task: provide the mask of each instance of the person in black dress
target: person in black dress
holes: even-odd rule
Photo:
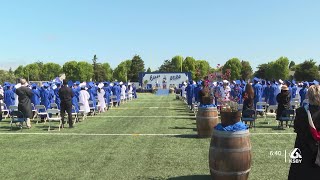
[[[243,99],[244,99],[243,104],[242,114],[243,113],[245,113],[243,112],[249,109],[250,110],[254,110],[254,91],[252,85],[249,83],[248,83],[245,88],[245,90],[242,95]],[[243,114],[244,117],[247,117],[245,116],[247,115]]]
[[[294,148],[298,148],[301,153],[301,163],[291,163],[290,169],[289,171],[288,180],[320,180],[320,168],[315,162],[317,155],[319,143],[313,137],[311,133],[309,124],[307,114],[305,107],[301,107],[296,110],[296,114],[294,122],[294,130],[297,135],[295,141]],[[320,131],[320,85],[312,85],[308,90],[307,96],[309,100],[309,105],[306,105],[310,111],[315,128]]]
[[[24,79],[20,79],[21,87],[17,88],[15,93],[18,95],[18,102],[19,100],[18,106],[18,110],[22,112],[23,113],[25,118],[26,118],[27,127],[30,128],[31,128],[31,124],[30,120],[32,117],[33,116],[31,102],[31,98],[33,94],[32,90],[28,87],[26,86],[28,85],[26,80]]]
[[[289,89],[286,85],[283,85],[281,88],[281,92],[277,95],[276,99],[278,103],[277,116],[276,116],[278,120],[281,116],[283,111],[287,109],[290,109],[290,101],[291,97]]]
[[[63,82],[63,86],[60,88],[58,93],[61,100],[61,104],[60,105],[61,109],[60,113],[61,113],[62,126],[63,128],[65,123],[64,118],[65,112],[67,112],[68,116],[68,118],[69,128],[73,128],[72,113],[72,99],[74,95],[72,90],[71,87],[67,87],[68,83],[65,79]]]

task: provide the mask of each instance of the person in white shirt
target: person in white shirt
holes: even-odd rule
[[[81,103],[84,105],[80,106],[80,110],[84,110],[85,114],[89,113],[90,111],[89,101],[90,95],[85,89],[85,86],[81,86],[81,91],[79,93],[79,103]]]
[[[132,94],[133,88],[131,84],[132,83],[128,83],[128,92],[129,100],[132,100],[133,96]]]
[[[106,93],[102,87],[104,86],[102,83],[98,85],[98,101],[99,101],[98,103],[100,107],[100,112],[105,112],[105,110],[104,110],[106,107],[106,102],[104,96]]]
[[[126,87],[123,83],[121,86],[121,99],[123,102],[126,98]]]

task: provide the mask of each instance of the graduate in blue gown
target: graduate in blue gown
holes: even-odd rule
[[[261,102],[262,100],[262,92],[263,94],[262,86],[263,85],[259,84],[259,80],[258,78],[254,78],[254,83],[253,87],[254,91],[254,108],[256,108],[261,109],[262,107],[260,106],[256,107],[257,102]]]
[[[40,105],[40,101],[41,95],[40,97],[40,92],[36,84],[32,84],[32,92],[33,94],[31,98],[31,102],[35,105],[33,106]]]
[[[291,90],[292,92],[291,96],[292,98],[296,98],[297,90],[297,86],[295,81],[293,79],[292,81]]]
[[[93,103],[93,107],[96,108],[96,99],[97,93],[96,88],[95,88],[93,83],[91,82],[89,82],[88,85],[88,90],[87,90],[90,96],[89,101],[92,101]]]
[[[133,90],[133,98],[137,99],[135,98],[137,98],[136,86],[133,82],[132,86]]]
[[[301,102],[300,100],[300,106],[303,106],[303,101],[304,101],[306,97],[307,91],[309,84],[308,82],[304,82],[303,85],[302,89],[299,91],[300,97]]]
[[[11,84],[7,83],[4,88],[4,98],[3,100],[7,107],[8,109],[9,107],[10,106],[15,104],[14,90],[13,92],[11,85]]]
[[[108,110],[110,105],[111,90],[109,83],[110,84],[109,82],[104,82],[104,87],[103,88],[105,92],[105,95],[104,96],[107,107]]]
[[[45,106],[47,108],[45,109],[50,109],[50,104],[52,101],[52,97],[50,92],[49,85],[48,83],[44,83],[43,86],[40,91],[41,101],[41,103],[40,104]]]
[[[271,83],[271,85],[269,91],[269,100],[268,98],[269,103],[267,104],[272,105],[277,105],[276,97],[277,95],[277,90],[278,88],[274,79]]]
[[[79,104],[78,106],[79,100],[79,96],[80,88],[78,86],[80,83],[81,82],[77,83],[77,82],[72,86],[72,90],[74,95],[72,98],[72,104],[74,107],[75,112],[78,113],[79,111]]]
[[[235,83],[234,87],[232,91],[232,97],[235,99],[237,99],[237,103],[240,104],[242,104],[242,94],[243,92],[241,87],[240,86],[241,82],[240,80],[236,80]]]
[[[201,92],[202,86],[201,85],[202,81],[198,81],[197,84],[198,85],[194,88],[194,92],[195,102],[198,102],[196,103],[200,102],[199,95],[200,90]]]
[[[55,94],[54,89],[52,88],[54,84],[52,82],[48,82],[49,87],[48,88],[48,89],[50,93],[50,103],[55,103],[55,98],[54,100]]]
[[[60,109],[60,106],[61,100],[59,96],[59,90],[61,87],[61,83],[59,82],[56,83],[57,88],[55,90],[54,88],[55,101],[56,105],[57,103],[58,109]]]
[[[192,101],[192,100],[194,96],[194,88],[193,81],[189,81],[189,83],[186,89],[187,95],[187,102],[190,109],[191,109]]]

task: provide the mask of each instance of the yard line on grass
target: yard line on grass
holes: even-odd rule
[[[96,117],[111,118],[126,118],[130,117],[135,118],[194,118],[194,116],[88,116],[91,117]]]
[[[71,136],[196,136],[196,134],[141,134],[137,133],[129,134],[104,134],[86,133],[26,133],[22,132],[20,133],[0,133],[2,135],[52,135]],[[296,133],[251,133],[249,134],[260,135],[265,135],[269,134],[276,135],[291,135]]]
[[[102,134],[84,133],[26,133],[20,132],[22,133],[0,133],[2,135],[53,135],[70,136],[178,136],[183,134],[141,134],[137,133],[131,134]]]

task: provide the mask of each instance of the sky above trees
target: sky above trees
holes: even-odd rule
[[[238,1],[218,1],[206,0],[202,1],[168,0],[157,1],[141,0],[137,1],[125,0],[114,1],[108,0],[72,0],[42,1],[38,0],[24,1],[12,1],[1,2],[0,20],[2,24],[0,44],[0,69],[16,68],[20,65],[28,64],[39,61],[45,62],[54,62],[62,65],[66,62],[71,60],[91,62],[92,56],[98,54],[101,62],[108,62],[113,69],[122,61],[138,53],[145,62],[145,66],[155,70],[160,67],[164,60],[169,59],[176,55],[180,55],[184,57],[191,56],[197,59],[207,60],[212,67],[218,63],[223,64],[228,60],[234,57],[250,62],[253,70],[260,64],[285,56],[298,63],[311,58],[319,62],[320,56],[318,48],[320,24],[316,22],[320,19],[319,1],[274,0],[268,1],[254,1],[250,0]]]

